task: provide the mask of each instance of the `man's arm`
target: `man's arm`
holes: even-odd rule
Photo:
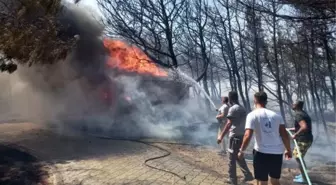
[[[225,118],[227,116],[229,107],[225,107],[222,111],[222,113],[217,115],[216,118],[219,119]]]
[[[253,135],[253,130],[255,129],[254,118],[252,114],[248,114],[246,118],[245,129],[245,133],[244,135],[242,144],[240,148],[240,151],[245,151],[248,146]]]
[[[290,142],[288,133],[287,132],[284,124],[281,124],[279,128],[279,132],[282,139],[284,145],[287,152],[291,152]]]
[[[234,110],[231,106],[230,108],[228,107],[226,108],[229,110],[225,111],[225,108],[223,112],[225,114],[226,114],[227,121],[225,125],[223,130],[217,139],[219,144],[219,142],[220,142],[230,129],[232,125],[232,120],[230,119],[234,118],[235,112],[235,108]],[[226,112],[228,113],[225,113]]]
[[[224,113],[220,113],[222,114],[219,114],[215,117],[218,119],[220,119],[224,117],[225,116]]]
[[[291,128],[287,128],[287,130],[291,131],[295,131],[295,128],[293,127]]]
[[[301,133],[305,132],[307,129],[307,124],[305,120],[302,120],[299,122],[300,128],[293,136],[294,139],[295,137],[295,136],[300,134]]]
[[[223,130],[219,136],[218,139],[220,142],[227,133],[230,129],[232,125],[232,123],[230,119],[228,119],[226,124],[225,125]]]
[[[248,146],[253,135],[253,130],[251,129],[246,129],[245,132],[243,139],[242,146],[241,144],[240,151],[245,151]]]

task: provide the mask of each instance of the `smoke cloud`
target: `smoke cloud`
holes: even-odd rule
[[[13,74],[0,74],[0,84],[6,90],[1,92],[0,98],[7,105],[2,107],[1,114],[4,119],[26,120],[51,126],[57,131],[61,132],[86,131],[91,133],[108,135],[114,137],[132,138],[137,137],[152,137],[172,139],[179,139],[183,138],[189,141],[211,142],[207,138],[214,142],[216,133],[210,132],[208,126],[213,120],[209,119],[209,110],[201,97],[186,97],[177,102],[171,101],[177,97],[172,90],[175,78],[177,73],[172,71],[173,76],[164,80],[172,82],[172,86],[162,86],[151,83],[155,78],[146,78],[144,83],[144,77],[136,75],[125,75],[105,67],[107,52],[103,45],[101,38],[103,34],[103,26],[79,6],[72,4],[65,3],[59,15],[59,19],[63,25],[69,26],[65,33],[78,39],[76,47],[70,55],[64,60],[51,65],[27,67],[22,66]],[[119,106],[106,106],[98,100],[101,87],[105,87],[106,82],[113,82],[107,85],[116,93],[117,100],[113,100]],[[188,79],[180,79],[175,83],[189,84]],[[157,98],[165,101],[152,104]],[[124,95],[131,99],[126,101]],[[184,90],[189,94],[187,86]]]

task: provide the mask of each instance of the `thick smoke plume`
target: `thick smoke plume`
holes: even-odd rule
[[[65,60],[50,65],[26,67],[20,65],[17,72],[10,75],[2,74],[0,80],[1,85],[7,90],[1,92],[1,100],[6,100],[5,110],[1,110],[2,115],[6,112],[7,118],[27,120],[52,126],[59,131],[85,131],[97,134],[103,134],[116,137],[144,137],[179,138],[196,139],[191,133],[197,133],[197,138],[208,137],[207,126],[198,133],[189,129],[198,125],[204,125],[211,122],[208,118],[209,113],[203,100],[196,98],[183,98],[177,103],[169,102],[176,95],[163,92],[169,90],[169,86],[163,87],[152,85],[144,85],[142,75],[125,75],[106,68],[107,55],[101,39],[103,32],[103,27],[78,6],[71,4],[64,4],[59,15],[59,21],[68,28],[66,31],[67,37],[73,37],[77,39],[76,46]],[[99,102],[101,88],[106,87],[106,83],[117,95],[117,106],[105,106],[103,102]],[[155,96],[168,101],[162,103],[152,104]],[[125,102],[125,94],[131,99]],[[183,80],[179,83],[191,84]],[[146,77],[147,81],[155,80]],[[163,80],[173,81],[173,78]]]

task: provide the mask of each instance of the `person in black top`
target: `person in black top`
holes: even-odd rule
[[[310,148],[313,141],[312,126],[311,118],[310,117],[303,109],[304,102],[302,101],[297,101],[297,102],[293,104],[293,109],[295,112],[295,120],[294,127],[289,130],[294,131],[293,138],[297,140],[298,148],[294,148],[293,155],[298,163],[300,168],[301,174],[295,177],[294,182],[299,183],[304,183],[306,182],[306,178],[303,171],[303,167],[300,162],[299,158],[299,154],[298,152],[299,150],[302,158],[303,164],[305,166],[306,166],[303,158],[308,150]]]

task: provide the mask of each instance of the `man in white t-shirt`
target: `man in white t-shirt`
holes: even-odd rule
[[[257,92],[254,96],[255,110],[248,114],[246,119],[245,132],[243,140],[238,157],[243,157],[244,152],[248,145],[253,134],[255,134],[254,139],[255,142],[253,154],[253,160],[254,174],[258,185],[267,185],[268,181],[268,177],[270,176],[272,185],[280,185],[279,178],[280,180],[282,167],[284,148],[285,150],[285,155],[286,159],[291,158],[291,152],[289,136],[286,130],[284,122],[282,117],[274,112],[270,110],[265,108],[267,101],[267,94],[264,92]]]
[[[218,110],[218,116],[217,114],[216,118],[218,121],[219,126],[218,130],[218,134],[217,137],[219,136],[224,128],[227,119],[228,109],[229,111],[228,97],[224,96],[226,97],[222,97],[222,105]],[[219,154],[221,155],[226,154],[226,142],[227,138],[225,139],[223,139],[222,144],[220,146],[220,150]]]

